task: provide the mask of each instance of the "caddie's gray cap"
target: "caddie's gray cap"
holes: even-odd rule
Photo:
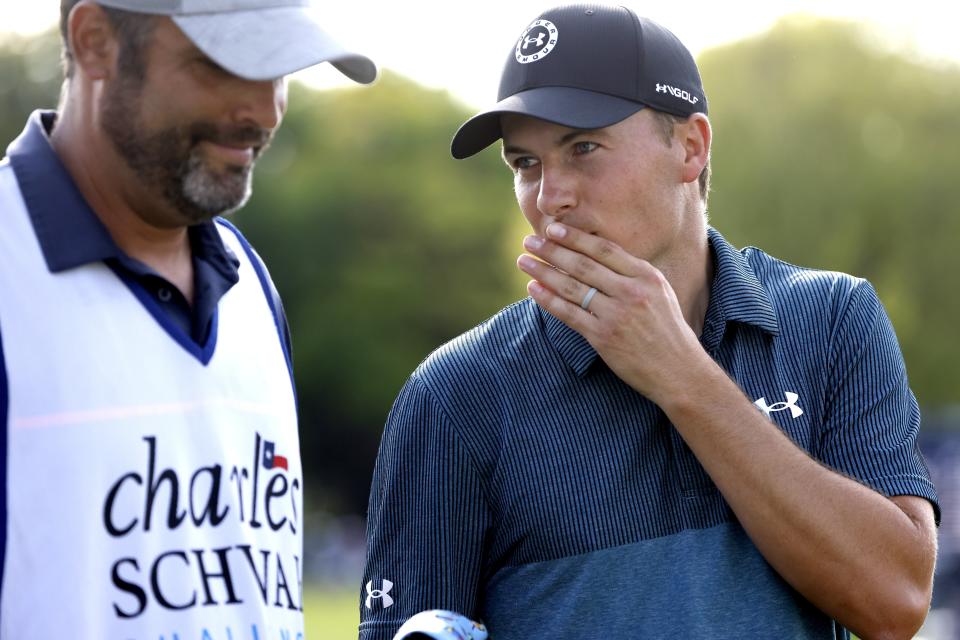
[[[216,63],[237,76],[252,80],[272,80],[322,62],[329,62],[346,76],[357,82],[367,84],[376,78],[377,68],[369,58],[346,49],[321,28],[311,10],[309,0],[94,0],[97,4],[127,11],[169,16],[197,47]]]

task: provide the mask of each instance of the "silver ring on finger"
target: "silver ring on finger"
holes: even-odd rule
[[[585,311],[589,311],[589,306],[593,298],[598,291],[595,287],[590,287],[584,296],[579,306]]]

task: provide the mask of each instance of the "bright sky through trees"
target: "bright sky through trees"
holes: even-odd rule
[[[320,14],[340,39],[374,58],[380,66],[393,69],[429,87],[446,89],[469,105],[482,106],[494,100],[500,68],[514,40],[539,11],[564,0],[548,1],[485,0],[481,2],[414,0],[399,2],[382,0],[339,3],[315,0]],[[960,5],[939,0],[913,0],[909,5],[862,0],[730,0],[720,3],[709,0],[694,0],[682,3],[658,1],[625,0],[624,4],[670,28],[697,54],[704,49],[761,32],[785,15],[797,13],[844,18],[868,23],[887,46],[927,58],[960,61],[960,38],[955,38],[955,26],[960,15]],[[0,32],[35,33],[56,24],[59,4],[54,0],[31,2],[0,0]],[[325,65],[304,75],[311,84],[327,85],[342,82],[337,73]]]

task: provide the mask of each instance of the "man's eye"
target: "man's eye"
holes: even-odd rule
[[[517,157],[513,162],[514,169],[519,170],[527,169],[536,166],[537,162],[534,158],[527,156]]]
[[[586,154],[592,152],[599,146],[595,143],[586,141],[582,141],[574,144],[574,152],[577,154]]]

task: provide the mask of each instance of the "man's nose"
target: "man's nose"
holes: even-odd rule
[[[558,219],[562,219],[564,215],[575,207],[577,203],[576,196],[576,179],[561,167],[549,168],[543,166],[537,200],[537,207],[542,214]]]
[[[248,122],[262,129],[273,130],[279,125],[285,112],[287,103],[287,83],[285,77],[280,79],[260,81],[242,80],[242,97],[236,112],[236,118],[239,123]]]

